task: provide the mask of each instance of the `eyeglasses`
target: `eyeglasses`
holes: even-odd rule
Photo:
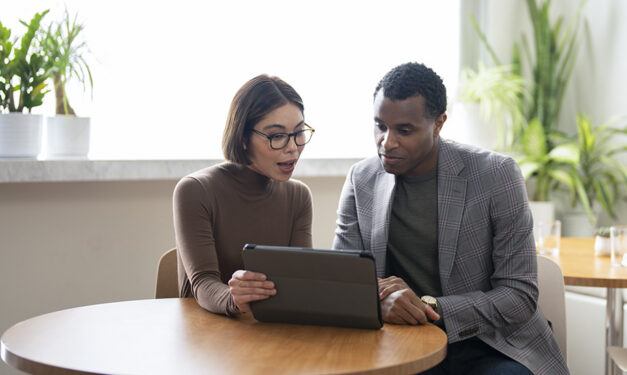
[[[315,129],[311,128],[309,125],[305,124],[306,128],[295,132],[289,133],[276,133],[269,135],[254,129],[251,131],[262,136],[266,137],[270,143],[271,148],[275,150],[279,150],[285,148],[288,144],[291,137],[293,137],[294,141],[297,146],[303,146],[308,143],[311,139]]]

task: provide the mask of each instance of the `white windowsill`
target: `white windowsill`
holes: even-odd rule
[[[186,175],[197,170],[223,162],[219,159],[193,160],[36,160],[14,159],[0,159],[0,183],[45,182],[107,181],[177,180]],[[345,176],[352,164],[361,159],[301,159],[294,174],[294,178],[305,177],[334,177]]]

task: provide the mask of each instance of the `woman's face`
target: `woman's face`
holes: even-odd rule
[[[259,173],[277,181],[287,181],[291,176],[304,146],[297,146],[294,141],[294,137],[290,137],[288,144],[283,148],[278,150],[272,149],[268,138],[256,132],[251,132],[247,148],[249,158],[251,161],[250,168]],[[303,114],[298,107],[290,103],[282,106],[269,113],[260,121],[254,126],[254,130],[270,136],[280,133],[292,133],[296,131],[301,130],[305,127]]]

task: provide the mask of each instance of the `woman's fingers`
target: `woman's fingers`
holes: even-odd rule
[[[246,270],[238,270],[233,273],[232,278],[235,278],[240,280],[259,281],[265,281],[267,278],[265,274]]]
[[[258,295],[271,296],[276,294],[276,289],[254,288],[244,288],[239,287],[235,288],[231,288],[231,293],[235,295]]]
[[[275,286],[273,282],[269,281],[242,281],[241,279],[233,278],[229,280],[228,285],[232,287],[247,288],[255,288],[274,289]]]
[[[270,297],[269,295],[257,294],[247,294],[245,295],[233,295],[234,302],[239,306],[244,304],[248,304],[250,302],[266,299]]]
[[[268,280],[265,274],[244,270],[238,270],[233,273],[231,279],[227,282],[234,302],[242,312],[246,312],[251,311],[248,304],[251,302],[266,299],[276,294],[275,284],[271,281]]]

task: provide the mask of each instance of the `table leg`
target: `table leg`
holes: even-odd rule
[[[622,289],[618,288],[607,288],[606,305],[606,348],[610,346],[623,346],[623,298]],[[605,357],[605,371],[606,375],[613,375],[621,373],[611,361],[606,350]]]

